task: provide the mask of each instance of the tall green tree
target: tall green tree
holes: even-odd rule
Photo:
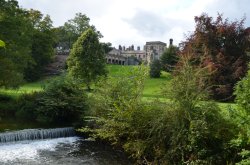
[[[196,25],[194,33],[190,35],[188,39],[184,42],[183,55],[193,51],[193,64],[202,64],[209,67],[211,72],[213,73],[210,80],[213,85],[212,89],[213,97],[218,100],[224,101],[233,99],[232,94],[234,85],[246,74],[247,70],[247,65],[249,58],[246,52],[249,48],[250,43],[249,42],[248,35],[249,35],[244,27],[244,18],[239,21],[229,22],[228,19],[223,19],[222,15],[218,15],[215,20],[211,17],[206,14],[202,14],[201,16],[195,17],[195,21]]]
[[[29,13],[29,17],[30,21],[31,22],[33,27],[32,36],[32,40],[31,55],[33,59],[33,62],[29,64],[28,68],[26,69],[25,76],[26,80],[30,80],[32,81],[38,79],[42,76],[42,74],[44,71],[44,67],[51,61],[54,56],[54,48],[53,48],[55,41],[55,37],[54,32],[52,28],[52,20],[51,20],[49,15],[43,16],[43,14],[39,11],[30,9]]]
[[[90,86],[92,82],[97,80],[98,77],[106,74],[106,62],[103,48],[99,41],[99,35],[91,28],[90,28],[84,32],[78,39],[74,44],[67,61],[68,69],[70,75],[77,79],[79,79],[83,81],[86,85],[89,90],[91,89]]]
[[[17,0],[11,0],[7,1],[3,0],[0,0],[0,38],[5,41],[6,45],[6,49],[0,49],[1,76],[0,77],[1,81],[0,86],[15,86],[19,84],[23,79],[23,75],[24,71],[32,60],[31,55],[30,57],[31,51],[30,52],[31,44],[31,37],[32,33],[30,33],[32,30],[32,26],[27,17],[28,13],[24,10],[19,7]]]
[[[95,29],[96,28],[92,25],[90,25],[90,18],[89,18],[84,14],[80,13],[76,13],[75,17],[74,18],[67,21],[64,25],[56,29],[58,38],[58,45],[68,48],[72,48],[73,43],[81,36],[81,34],[89,28]]]
[[[174,68],[175,64],[176,65],[178,61],[178,54],[177,56],[178,51],[178,47],[171,45],[164,51],[164,52],[160,58],[160,61],[162,66],[162,70],[169,72],[171,72]]]

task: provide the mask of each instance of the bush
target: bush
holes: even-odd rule
[[[44,123],[51,123],[64,124],[77,123],[80,119],[86,109],[87,109],[85,92],[75,83],[68,79],[64,77],[60,77],[52,80],[46,87],[45,85],[44,91],[39,93],[27,94],[21,97],[20,101],[19,99],[20,110],[15,114],[19,117],[23,119],[34,120]]]
[[[38,98],[39,98],[42,96],[42,92],[33,92],[35,93],[28,94],[24,94],[19,98],[17,102],[19,107],[15,115],[16,115],[17,118],[21,120],[36,121],[37,114],[36,110],[38,107]]]
[[[152,139],[161,139],[155,142],[160,150],[159,160],[162,160],[168,164],[174,164],[178,163],[183,164],[224,164],[231,161],[230,152],[228,149],[228,144],[234,136],[234,125],[223,118],[223,116],[219,113],[220,109],[214,102],[208,100],[209,92],[208,94],[209,88],[207,84],[208,81],[206,68],[195,67],[190,64],[189,60],[189,56],[184,56],[179,60],[182,64],[175,73],[170,86],[167,86],[164,91],[167,98],[170,98],[170,105],[165,105],[165,115],[157,119],[152,128]]]
[[[224,164],[233,161],[231,157],[232,151],[228,149],[230,140],[234,138],[234,125],[223,118],[217,105],[213,102],[207,100],[208,90],[206,87],[206,68],[195,68],[191,66],[186,59],[182,59],[184,64],[175,75],[168,93],[171,99],[169,103],[159,101],[147,102],[142,101],[142,94],[145,77],[145,71],[142,67],[134,68],[133,74],[126,74],[120,77],[110,77],[106,80],[102,81],[92,96],[93,97],[90,101],[91,112],[89,113],[88,126],[80,130],[86,132],[94,137],[109,141],[113,144],[122,146],[139,164]]]
[[[2,118],[11,117],[15,116],[15,111],[17,110],[16,101],[15,99],[14,99],[10,96],[5,95],[1,94],[0,95],[0,119]]]
[[[238,138],[232,141],[232,143],[234,147],[236,146],[238,150],[242,150],[239,154],[242,158],[241,162],[237,163],[240,165],[246,164],[250,164],[250,89],[250,70],[248,70],[247,76],[237,83],[234,94],[236,97],[235,101],[237,105],[237,109],[232,112],[233,119],[237,120],[234,122],[238,123],[238,127],[240,128],[240,131],[238,135]],[[249,67],[250,69],[250,64]]]
[[[151,78],[159,78],[161,74],[161,65],[160,60],[156,59],[150,64],[150,69],[149,74]]]

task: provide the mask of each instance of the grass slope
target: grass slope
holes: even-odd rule
[[[9,96],[13,98],[17,98],[21,95],[25,93],[31,93],[36,91],[40,91],[43,90],[43,86],[47,83],[48,80],[42,80],[37,82],[27,83],[25,84],[20,86],[19,88],[15,89],[6,89],[0,88],[0,95],[5,95]]]
[[[145,86],[143,93],[143,99],[146,100],[153,100],[157,98],[162,99],[163,99],[163,93],[161,93],[161,89],[163,85],[168,86],[170,82],[171,78],[171,74],[164,72],[162,72],[162,74],[160,78],[151,78],[149,77],[146,79]],[[43,90],[43,86],[52,78],[49,78],[36,82],[31,83],[27,83],[23,85],[18,89],[0,89],[0,95],[7,95],[12,97],[15,98],[19,97],[21,94],[34,92],[35,91],[39,91]],[[110,75],[113,76],[122,76],[123,72],[127,72],[133,67],[137,67],[135,66],[128,66],[112,65],[108,65],[107,67]],[[232,103],[218,103],[221,109],[228,109],[228,106],[235,108],[235,105]]]
[[[161,98],[163,97],[161,91],[162,86],[164,85],[168,85],[171,79],[171,75],[169,73],[163,72],[160,78],[152,78],[148,77],[146,80],[144,89],[143,93],[143,97],[147,98],[145,99],[156,98]],[[129,70],[133,67],[137,67],[135,66],[128,66],[112,65],[108,65],[108,70],[110,75],[113,76],[122,76],[123,74],[123,72],[129,72]]]

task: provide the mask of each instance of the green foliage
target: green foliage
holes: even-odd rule
[[[169,72],[173,71],[176,64],[177,64],[178,60],[177,51],[178,53],[178,47],[170,45],[164,52],[160,58],[161,65],[163,70],[167,72]]]
[[[234,125],[224,119],[220,113],[217,105],[212,102],[206,101],[208,93],[205,84],[206,80],[206,68],[201,69],[191,66],[184,58],[185,65],[176,72],[171,85],[166,87],[171,89],[164,91],[168,91],[168,99],[170,96],[171,102],[163,103],[156,100],[152,102],[143,102],[141,99],[145,78],[146,70],[134,67],[132,74],[109,77],[105,80],[101,81],[96,90],[93,94],[90,101],[90,109],[88,121],[88,126],[80,131],[89,132],[91,136],[109,141],[114,144],[122,146],[127,152],[141,164],[223,164],[234,160],[230,157],[232,153],[228,148],[230,140],[234,137]]]
[[[161,67],[160,60],[156,59],[152,61],[150,65],[150,69],[149,74],[151,78],[159,78],[161,74]]]
[[[25,79],[29,81],[32,81],[37,80],[41,78],[43,71],[44,73],[44,68],[52,59],[54,55],[54,50],[53,45],[54,47],[55,38],[54,34],[52,30],[52,22],[49,16],[47,14],[44,18],[41,12],[34,10],[31,9],[29,12],[29,18],[33,26],[33,32],[31,52],[31,56],[33,60],[33,62],[29,64],[25,71]]]
[[[242,150],[240,154],[242,157],[242,161],[237,164],[249,164],[250,162],[250,156],[249,152],[250,144],[250,89],[250,70],[248,70],[247,76],[237,83],[234,93],[236,97],[235,102],[236,100],[237,107],[232,113],[234,118],[240,129],[239,133],[238,138],[233,141],[232,142],[233,146],[239,147],[237,148]]]
[[[12,98],[9,96],[4,95],[0,94],[0,122],[1,120],[1,119],[6,118],[13,117],[17,108],[18,108],[16,104],[16,101]]]
[[[86,101],[86,97],[83,90],[75,83],[68,79],[64,77],[60,77],[51,81],[47,86],[45,86],[44,92],[29,94],[25,95],[19,99],[20,105],[19,111],[17,113],[17,117],[22,117],[27,120],[27,118],[35,120],[39,122],[47,123],[51,123],[66,124],[75,123],[79,122],[80,117],[87,108]]]
[[[35,93],[24,94],[17,100],[18,106],[18,110],[16,112],[15,116],[20,120],[27,120],[32,122],[36,121],[37,116],[36,112],[36,108],[38,107],[37,103],[39,98],[42,97],[42,93],[38,92],[33,92]]]
[[[71,51],[67,61],[68,68],[69,74],[75,78],[75,79],[79,79],[83,81],[86,85],[89,90],[90,90],[90,86],[91,82],[95,82],[99,76],[107,75],[106,74],[106,62],[102,45],[99,42],[99,38],[97,33],[91,28],[90,28],[83,33],[74,44],[73,48]]]
[[[247,64],[249,60],[249,57],[246,52],[249,48],[248,34],[245,30],[244,25],[244,19],[238,20],[240,21],[229,22],[228,19],[223,19],[222,15],[218,15],[216,19],[214,20],[206,14],[202,14],[201,16],[195,17],[195,21],[196,25],[194,33],[187,39],[183,45],[182,52],[186,54],[192,51],[194,56],[193,58],[194,64],[201,64],[208,67],[211,73],[210,79],[213,85],[211,89],[213,98],[219,100],[224,101],[233,100],[232,93],[235,85],[240,78],[244,77],[247,71]]]
[[[112,49],[112,44],[109,42],[105,43],[101,43],[102,46],[105,54],[109,53],[113,48]]]
[[[190,60],[191,56],[182,56],[179,63],[181,67],[177,68],[177,69],[174,74],[176,74],[175,75],[171,81],[171,86],[172,87],[163,89],[163,91],[167,97],[172,99],[172,101],[179,104],[178,106],[182,109],[190,109],[191,112],[197,104],[201,101],[205,101],[210,93],[208,93],[209,89],[208,78],[209,74],[208,73],[207,68],[196,67],[191,65]]]
[[[87,131],[85,130],[91,131],[93,136],[99,138],[107,140],[115,144],[126,145],[130,146],[128,143],[132,141],[127,140],[131,137],[140,135],[137,129],[133,129],[136,127],[139,129],[145,130],[145,128],[140,125],[135,123],[144,124],[144,118],[140,118],[140,115],[145,115],[140,113],[140,112],[144,110],[144,106],[141,101],[143,88],[144,86],[144,81],[147,76],[147,70],[144,65],[137,67],[133,67],[130,71],[126,70],[123,70],[123,75],[115,77],[109,77],[99,82],[96,89],[93,94],[90,100],[90,110],[89,115],[92,116],[89,121],[89,126],[93,130],[85,129],[81,130]]]
[[[223,118],[223,116],[219,113],[220,109],[214,102],[207,100],[209,94],[207,86],[208,79],[207,68],[203,68],[195,67],[190,64],[190,60],[188,56],[180,58],[180,62],[182,67],[178,68],[171,82],[171,85],[166,87],[165,92],[167,97],[171,99],[170,107],[166,107],[168,110],[166,116],[159,119],[155,126],[153,136],[159,132],[163,131],[163,134],[157,137],[167,137],[160,146],[165,146],[163,154],[161,156],[170,164],[175,164],[176,162],[184,164],[190,164],[194,163],[201,164],[224,164],[228,161],[232,161],[228,154],[231,152],[228,148],[228,144],[234,136],[234,125]],[[156,126],[163,122],[165,125],[162,130]]]
[[[246,76],[242,80],[237,83],[236,88],[234,93],[236,96],[236,102],[238,105],[244,112],[246,116],[250,115],[250,90],[249,92],[250,86],[250,70],[249,70]],[[249,66],[250,68],[250,65]]]
[[[0,47],[5,47],[5,42],[1,40],[0,41]]]
[[[87,29],[92,28],[95,30],[95,26],[89,24],[90,20],[85,14],[80,13],[76,13],[75,17],[74,18],[67,21],[64,25],[60,27],[55,29],[56,34],[57,38],[57,45],[62,47],[65,49],[73,48],[72,47],[73,43],[75,43],[82,33],[84,33]],[[100,34],[98,31],[97,34],[98,32],[100,36]]]
[[[22,82],[24,70],[32,60],[30,56],[31,39],[31,35],[32,27],[30,23],[27,19],[27,12],[20,8],[19,8],[17,0],[5,1],[1,0],[0,3],[1,18],[0,21],[0,38],[5,41],[6,45],[9,45],[4,49],[0,49],[0,71],[0,82],[1,80],[0,86],[15,86],[21,82]]]
[[[53,56],[54,52],[53,48],[54,44],[54,37],[52,29],[52,21],[48,15],[43,18],[41,12],[34,10],[26,10],[19,7],[16,0],[7,1],[1,0],[0,3],[1,18],[0,21],[0,38],[3,39],[8,46],[4,49],[0,49],[0,60],[1,66],[0,81],[0,86],[9,87],[15,87],[21,83],[24,79],[30,81],[36,80],[40,78],[44,68],[46,64],[48,64]]]
[[[15,87],[15,88],[18,87],[23,81],[23,77],[22,73],[21,73],[17,71],[17,67],[13,62],[12,60],[5,56],[1,56],[0,54],[0,87],[6,87],[4,88]]]
[[[38,116],[37,120],[40,121],[48,122],[67,123],[78,122],[80,117],[86,109],[86,96],[84,95],[84,91],[76,84],[62,77],[62,78],[57,79],[53,80],[47,87],[46,85],[43,96],[38,99],[38,105],[37,112]]]

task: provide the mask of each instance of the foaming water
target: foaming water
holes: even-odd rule
[[[78,140],[80,138],[76,137],[68,137],[66,138],[61,138],[44,140],[34,141],[24,141],[17,143],[4,143],[0,145],[0,164],[9,164],[13,163],[14,164],[18,163],[33,162],[39,163],[40,160],[45,158],[40,156],[40,152],[47,151],[55,151],[57,146],[60,144],[72,144]]]
[[[126,157],[121,151],[113,150],[110,146],[103,144],[90,140],[83,139],[79,137],[65,137],[67,138],[46,139],[42,140],[26,141],[22,141],[6,143],[0,143],[0,165],[18,165],[22,164],[35,165],[77,165],[81,164],[90,165],[126,165],[131,164]]]

